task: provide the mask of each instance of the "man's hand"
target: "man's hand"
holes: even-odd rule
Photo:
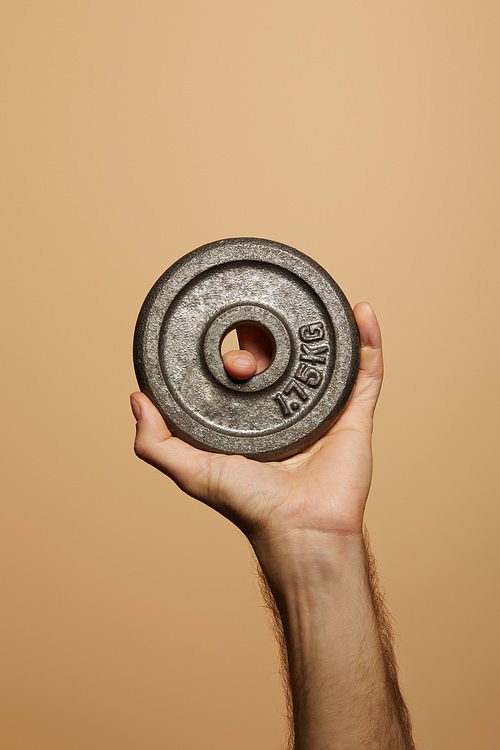
[[[368,303],[360,303],[353,309],[361,336],[361,360],[359,376],[349,404],[340,419],[324,437],[305,451],[281,462],[260,463],[240,456],[208,453],[197,449],[172,436],[160,414],[144,394],[137,392],[131,396],[138,422],[135,448],[137,455],[171,477],[183,490],[232,519],[253,541],[262,536],[283,535],[290,531],[321,531],[336,534],[361,533],[364,508],[371,480],[371,438],[373,413],[381,386],[383,370],[380,331],[374,314]],[[249,352],[226,355],[225,363],[230,374],[241,377],[240,365],[231,363],[240,357],[255,358],[262,369],[265,353],[260,355],[247,340],[245,345]],[[255,366],[251,363],[244,376]]]
[[[381,340],[377,319],[367,302],[353,308],[361,339],[360,370],[353,394],[342,416],[324,437],[305,451],[283,461],[262,463],[234,455],[211,454],[197,449],[172,436],[158,411],[143,393],[132,393],[132,408],[137,419],[136,454],[172,478],[183,490],[219,511],[240,527],[252,544],[264,574],[286,642],[285,666],[288,672],[293,703],[294,750],[361,750],[366,747],[381,750],[413,750],[408,712],[399,691],[388,622],[376,585],[374,570],[363,532],[363,515],[371,481],[372,463],[371,440],[374,411],[381,387],[383,372]],[[247,378],[267,367],[271,353],[255,329],[239,329],[240,351],[225,354],[224,363],[232,377]]]

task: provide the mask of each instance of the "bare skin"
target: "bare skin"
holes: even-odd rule
[[[265,370],[270,363],[272,354],[272,346],[269,340],[261,330],[252,326],[242,326],[238,328],[238,337],[240,346],[240,350],[234,350],[226,353],[223,357],[224,366],[229,374],[233,377],[239,379],[246,379]]]
[[[137,392],[131,395],[137,426],[135,449],[138,456],[169,476],[185,491],[232,520],[246,534],[254,550],[270,592],[268,597],[283,630],[286,662],[292,701],[293,750],[410,750],[414,747],[407,710],[399,690],[387,616],[377,590],[375,575],[363,529],[363,516],[371,481],[372,463],[371,439],[374,413],[383,377],[381,337],[376,317],[368,303],[359,303],[354,310],[361,338],[361,367],[353,395],[341,418],[323,438],[302,453],[280,462],[259,463],[240,456],[228,456],[200,451],[172,436],[159,413],[144,394]],[[224,365],[233,377],[247,378],[268,366],[270,353],[259,333],[254,329],[238,331],[241,350],[225,354]]]

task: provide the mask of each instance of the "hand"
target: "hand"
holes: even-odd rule
[[[359,375],[351,398],[342,416],[326,435],[306,450],[281,462],[260,463],[237,455],[214,454],[194,448],[171,434],[160,414],[144,394],[137,392],[131,396],[134,413],[138,417],[135,449],[138,456],[172,478],[184,491],[214,508],[239,526],[253,543],[263,536],[275,538],[299,531],[320,531],[338,535],[361,533],[363,514],[371,480],[371,444],[372,420],[382,381],[383,369],[380,331],[373,311],[367,303],[360,303],[354,309],[361,340],[361,358]],[[245,330],[243,336],[245,346],[254,357],[256,370],[263,369],[269,356]],[[226,356],[225,365],[232,375],[236,375],[238,364],[234,365],[234,353]],[[248,377],[252,364],[242,377]]]

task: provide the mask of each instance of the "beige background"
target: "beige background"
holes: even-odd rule
[[[367,519],[390,609],[395,617],[402,684],[411,708],[419,750],[497,749],[499,681],[498,324],[500,116],[500,5],[494,0],[399,2],[287,2],[79,0],[16,1],[2,11],[2,254],[3,448],[0,745],[9,750],[156,750],[162,748],[234,750],[281,747],[284,721],[277,656],[245,540],[230,524],[187,497],[132,454],[133,423],[127,396],[135,387],[130,343],[138,310],[151,284],[177,257],[206,242],[231,235],[268,237],[293,245],[325,265],[353,302],[368,298],[377,310],[384,333],[387,373],[376,429],[376,471]]]

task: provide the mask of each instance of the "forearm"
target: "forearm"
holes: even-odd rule
[[[412,750],[413,746],[407,712],[399,692],[389,633],[378,597],[375,592],[366,544],[361,534],[336,537],[324,532],[289,532],[286,538],[254,545],[283,627],[293,708],[295,750]]]

